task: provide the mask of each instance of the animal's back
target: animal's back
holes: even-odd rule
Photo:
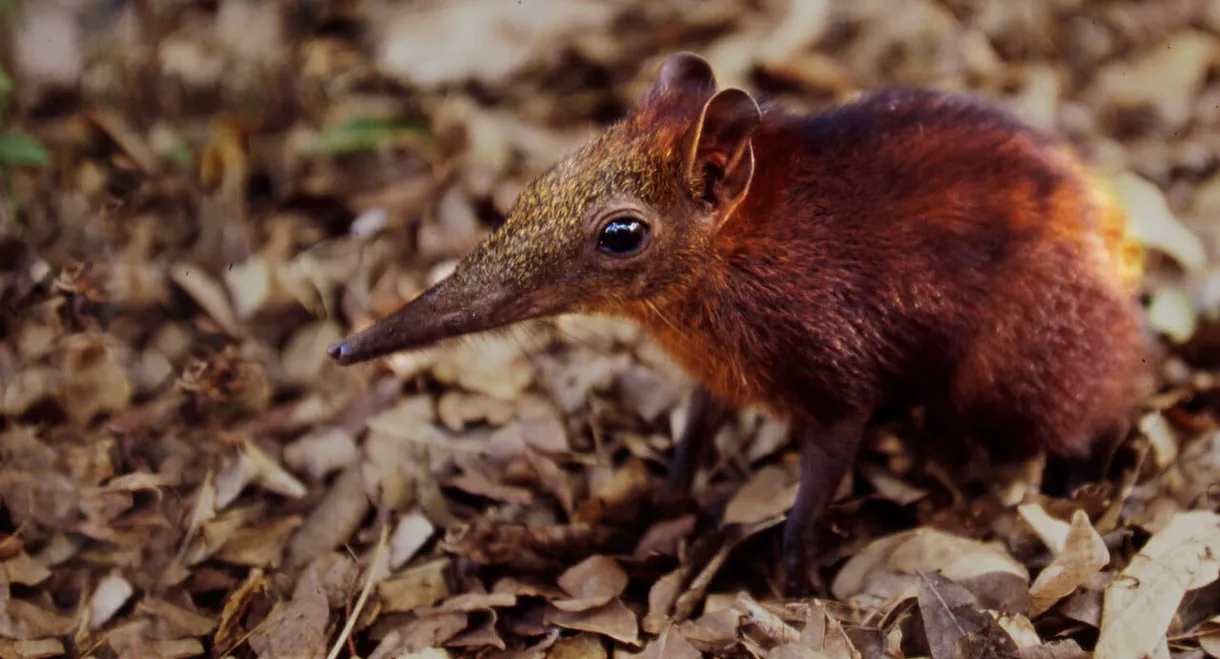
[[[826,409],[926,401],[945,417],[999,441],[1020,440],[1071,451],[1126,411],[1127,384],[1139,362],[1140,321],[1133,294],[1139,268],[1119,210],[1067,148],[986,103],[931,91],[883,91],[814,118],[772,116],[755,138],[757,182],[737,216],[725,225],[721,251],[736,273],[716,311],[734,368],[756,368],[757,390],[745,396],[780,408],[812,405]]]

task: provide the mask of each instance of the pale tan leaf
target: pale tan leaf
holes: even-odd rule
[[[628,584],[628,575],[614,559],[595,554],[565,571],[558,579],[558,585],[566,591],[571,599],[552,602],[556,607],[566,611],[581,611],[598,607],[621,595]]]
[[[1187,291],[1177,286],[1165,285],[1155,291],[1147,309],[1147,316],[1150,327],[1160,332],[1176,343],[1186,342],[1194,335],[1197,325],[1197,312],[1193,299]]]
[[[308,492],[302,483],[264,452],[253,441],[244,441],[241,446],[243,458],[249,462],[253,480],[269,491],[290,498],[301,498]]]
[[[602,639],[592,634],[579,634],[569,638],[558,640],[546,655],[546,659],[607,659],[607,654]]]
[[[696,649],[671,625],[665,628],[658,638],[647,645],[643,652],[638,655],[638,659],[701,659],[701,653]]]
[[[1062,550],[1040,574],[1030,587],[1030,616],[1037,616],[1071,593],[1092,575],[1102,569],[1109,562],[1110,556],[1104,541],[1092,526],[1085,512],[1078,510],[1073,514],[1071,526]]]
[[[1041,638],[1033,624],[1027,616],[1018,613],[1013,615],[1003,614],[997,616],[997,623],[1012,639],[1018,648],[1041,647],[1043,643]]]
[[[597,608],[576,612],[570,612],[554,609],[548,610],[547,617],[550,623],[564,628],[601,634],[624,643],[637,644],[639,629],[635,614],[619,600],[617,599]]]
[[[990,651],[992,656],[1004,656],[1018,649],[1003,630],[991,628],[991,619],[981,611],[977,601],[968,590],[939,574],[932,573],[921,575],[918,592],[918,601],[924,628],[930,647],[933,659],[958,659],[960,647],[977,647],[980,652],[976,654],[972,652],[967,656],[981,656],[981,651]]]
[[[805,625],[796,643],[822,653],[828,659],[861,659],[861,653],[853,644],[840,622],[834,618],[820,600],[810,600]]]
[[[89,622],[90,629],[97,630],[103,626],[123,607],[134,592],[132,585],[118,573],[110,573],[99,582],[90,599],[89,608],[90,613]]]
[[[435,531],[435,527],[421,511],[414,510],[400,519],[390,539],[390,552],[389,565],[391,569],[398,569],[413,557],[431,537]]]
[[[12,651],[21,659],[42,659],[50,657],[59,657],[65,654],[63,643],[59,639],[47,638],[34,640],[16,640],[11,643]]]
[[[255,525],[247,526],[236,530],[214,555],[216,559],[240,565],[275,568],[279,566],[287,540],[292,533],[302,524],[303,520],[300,515],[293,515]]]
[[[794,469],[786,469],[776,466],[767,466],[755,472],[728,503],[724,513],[722,524],[752,524],[789,510],[794,503],[799,480]]]
[[[735,645],[742,622],[743,614],[730,603],[724,608],[708,611],[697,619],[685,621],[678,626],[680,633],[698,649],[705,652],[724,652]],[[732,601],[737,601],[733,596]]]
[[[326,426],[311,431],[284,448],[283,455],[285,464],[297,471],[306,473],[316,479],[321,479],[351,463],[359,454],[359,449],[351,432],[341,426]]]
[[[1205,651],[1210,657],[1216,658],[1220,658],[1220,631],[1214,632],[1202,635],[1197,638],[1198,643],[1201,649]]]
[[[139,610],[159,619],[170,633],[180,637],[209,635],[218,625],[218,620],[181,607],[164,600],[150,597],[140,602],[138,606]]]
[[[644,631],[650,634],[658,634],[671,620],[670,613],[681,592],[686,576],[686,570],[680,567],[656,580],[648,591],[648,610],[641,624]]]
[[[381,581],[376,587],[382,603],[382,610],[387,612],[398,611],[408,612],[423,607],[430,606],[448,596],[449,591],[445,576],[450,563],[449,558],[441,558],[408,570],[391,578]]]
[[[243,336],[242,329],[224,288],[210,277],[202,268],[185,263],[178,263],[171,268],[171,278],[227,333],[234,338]]]
[[[320,503],[308,515],[304,524],[298,528],[288,544],[288,565],[304,565],[322,554],[333,550],[348,540],[359,526],[370,504],[360,463],[354,462],[341,473]]]
[[[919,573],[939,572],[952,581],[962,581],[990,573],[1009,573],[1026,584],[1030,578],[1027,569],[1010,556],[999,543],[984,543],[929,528],[920,528],[878,538],[851,557],[840,570],[830,588],[837,599],[864,604],[879,605],[895,597],[914,597],[917,592]]]
[[[304,572],[297,582],[290,601],[285,604],[277,605],[259,631],[250,637],[249,644],[262,659],[319,659],[326,656],[327,646],[329,609],[324,591],[314,570],[310,569]]]
[[[6,574],[8,582],[30,586],[35,586],[51,576],[51,572],[41,563],[35,560],[23,551],[0,565]]]
[[[737,597],[732,607],[745,616],[748,621],[756,627],[773,642],[779,644],[785,644],[797,641],[801,635],[800,631],[788,624],[778,615],[756,601],[745,592],[740,592]]]
[[[1168,525],[1155,534],[1133,559],[1121,575],[1114,579],[1105,591],[1101,627],[1095,655],[1098,659],[1112,659],[1153,653],[1164,639],[1172,617],[1187,591],[1203,587],[1215,581],[1220,571],[1220,516],[1210,511],[1190,511],[1176,514]]]
[[[1017,510],[1020,517],[1025,520],[1039,537],[1043,544],[1055,555],[1061,553],[1070,530],[1070,524],[1054,518],[1047,514],[1041,505],[1037,503],[1029,503],[1018,506]]]
[[[1129,229],[1137,240],[1146,246],[1158,249],[1170,255],[1185,269],[1192,272],[1200,271],[1206,264],[1206,253],[1201,238],[1183,225],[1170,208],[1161,189],[1151,182],[1135,173],[1124,172],[1114,178],[1113,185],[1129,221]]]

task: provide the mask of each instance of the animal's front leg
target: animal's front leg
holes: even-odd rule
[[[667,481],[662,492],[661,503],[671,507],[690,495],[695,475],[708,450],[720,425],[726,420],[731,407],[702,386],[697,386],[693,392],[685,426],[676,442]]]
[[[850,471],[857,455],[869,416],[863,413],[854,413],[831,423],[796,422],[793,426],[794,437],[800,448],[800,479],[795,503],[788,515],[783,534],[783,554],[786,576],[785,595],[791,597],[807,596],[814,583],[811,573],[811,559],[816,554],[817,544],[814,530],[843,479]]]

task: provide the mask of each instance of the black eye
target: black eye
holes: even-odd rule
[[[624,215],[612,219],[605,224],[598,239],[598,246],[601,251],[616,256],[628,256],[637,252],[644,246],[649,230],[648,225],[638,218]]]

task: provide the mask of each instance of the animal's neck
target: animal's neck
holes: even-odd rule
[[[663,301],[653,300],[635,306],[630,314],[691,376],[699,380],[720,397],[735,404],[744,405],[762,402],[765,373],[759,366],[763,363],[761,337],[757,336],[757,319],[747,318],[752,304],[742,298],[741,279],[730,271],[732,265],[723,259],[714,259],[704,267],[698,279],[688,284],[681,294],[668,296]]]

